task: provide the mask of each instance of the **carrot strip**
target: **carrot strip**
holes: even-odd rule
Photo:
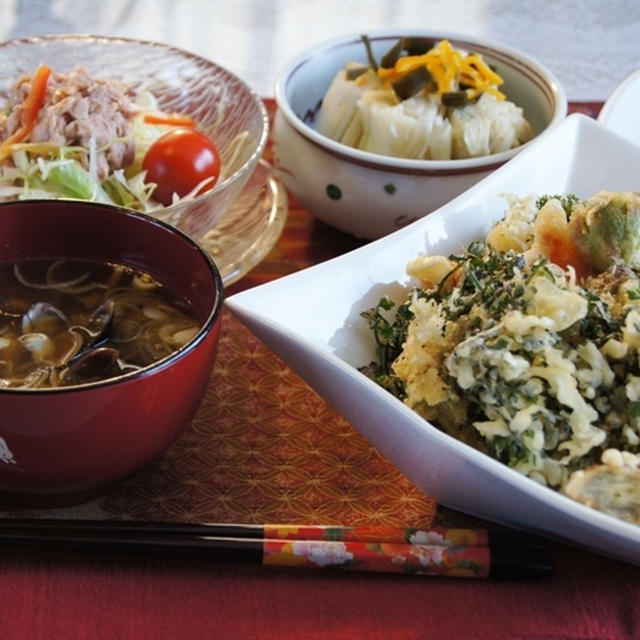
[[[162,124],[175,126],[194,127],[196,126],[196,122],[190,117],[186,115],[171,113],[173,114],[145,114],[143,118],[143,122],[150,124]]]
[[[21,126],[10,136],[0,143],[0,160],[4,159],[10,152],[11,145],[25,139],[33,129],[37,121],[38,114],[44,102],[46,93],[47,82],[52,69],[45,65],[40,65],[34,74],[31,83],[28,94],[21,108]]]
[[[36,71],[33,78],[29,93],[22,107],[21,119],[21,123],[28,133],[33,129],[37,120],[38,114],[44,102],[47,84],[51,69],[47,66],[41,64]]]

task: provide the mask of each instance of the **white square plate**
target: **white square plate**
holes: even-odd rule
[[[373,359],[374,343],[360,312],[376,304],[383,293],[402,294],[407,261],[424,252],[448,255],[465,247],[473,240],[485,237],[493,222],[503,216],[506,204],[499,194],[573,193],[585,198],[602,189],[621,191],[639,189],[640,149],[586,116],[577,114],[570,116],[501,168],[442,208],[405,228],[340,257],[230,297],[227,301],[229,309],[417,486],[440,503],[493,521],[542,533],[640,565],[640,528],[593,510],[540,485],[440,431],[356,370]]]

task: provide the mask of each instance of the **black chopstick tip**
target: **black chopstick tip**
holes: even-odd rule
[[[489,577],[494,578],[528,578],[548,576],[553,573],[553,562],[550,554],[547,550],[539,549],[508,547],[491,547]]]
[[[524,531],[509,529],[491,529],[487,531],[488,546],[493,547],[514,547],[532,549],[548,549],[550,545],[549,540],[542,536]]]

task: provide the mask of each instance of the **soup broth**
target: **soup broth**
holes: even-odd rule
[[[0,264],[0,388],[44,388],[73,385],[111,378],[148,366],[168,356],[191,340],[202,326],[192,306],[149,275],[118,264],[71,260],[46,261],[29,260],[24,262]]]

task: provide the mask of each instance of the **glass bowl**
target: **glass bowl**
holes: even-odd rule
[[[154,210],[150,214],[180,229],[196,239],[210,229],[236,199],[254,170],[264,150],[268,134],[268,116],[261,98],[238,77],[213,62],[176,48],[155,42],[87,35],[50,35],[11,40],[0,44],[0,104],[4,101],[8,89],[20,75],[33,72],[43,62],[55,72],[70,72],[78,66],[84,67],[94,76],[128,82],[134,89],[143,86],[150,89],[157,99],[159,108],[165,112],[175,112],[189,116],[196,121],[198,127],[214,141],[220,153],[225,177],[210,190],[192,199]],[[244,143],[240,146],[231,143],[239,134],[244,136]]]

